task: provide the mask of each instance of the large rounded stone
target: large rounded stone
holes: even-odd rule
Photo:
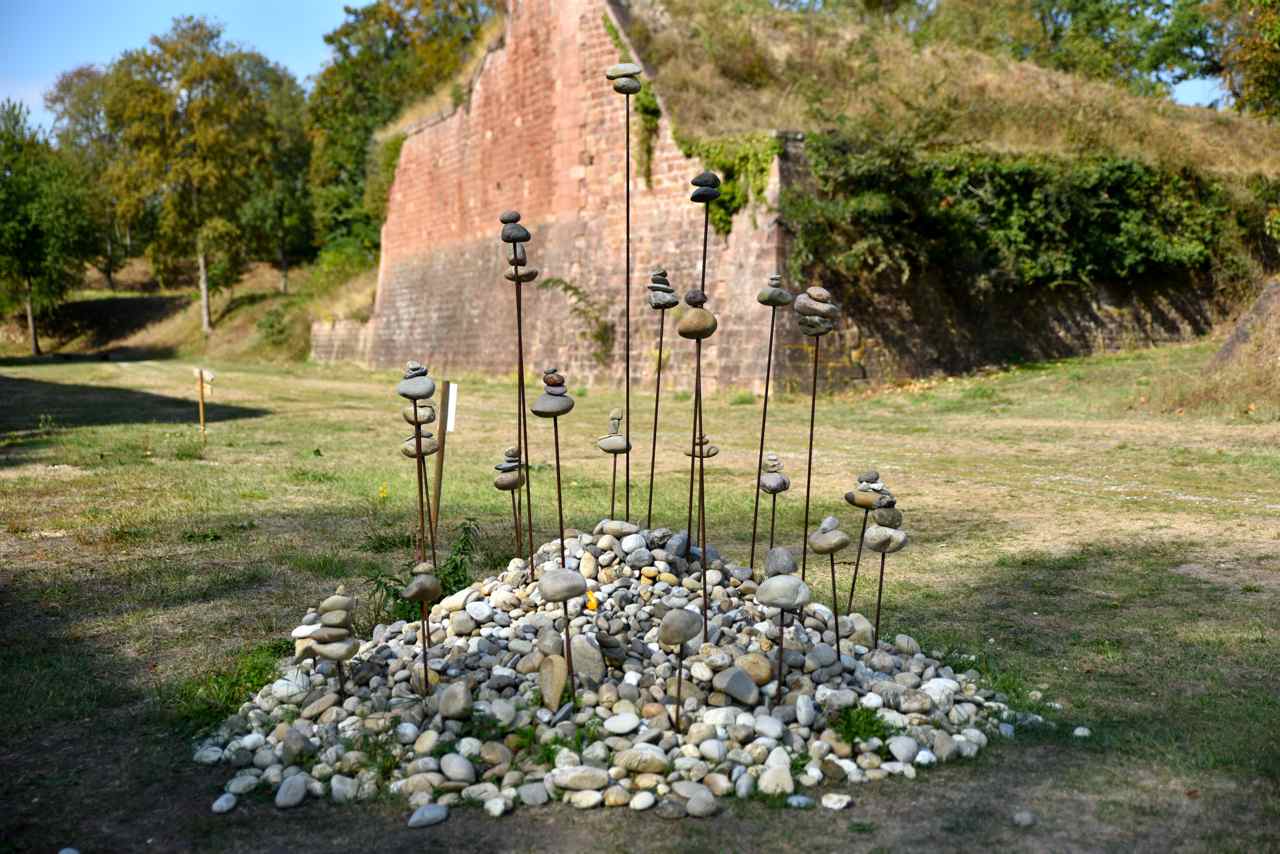
[[[560,789],[576,791],[597,790],[604,789],[611,781],[607,770],[591,766],[579,765],[559,768],[552,773],[552,780],[556,787]]]
[[[794,557],[786,547],[776,546],[767,552],[765,566],[765,575],[770,576],[795,573],[798,567]]]
[[[568,671],[565,659],[559,655],[548,655],[542,662],[539,669],[539,687],[544,706],[551,711],[558,710],[568,678]]]
[[[642,743],[620,753],[615,758],[616,764],[626,770],[635,773],[644,773],[665,774],[668,770],[670,764],[667,756],[657,745]]]
[[[703,625],[701,616],[697,613],[687,609],[681,608],[668,611],[662,620],[659,632],[659,643],[669,646],[676,646],[687,642],[697,636],[702,630]]]
[[[469,686],[466,681],[459,681],[451,683],[441,694],[439,700],[439,710],[442,717],[446,719],[464,719],[470,717],[472,710],[472,699]]]
[[[576,571],[564,569],[556,569],[545,572],[539,581],[538,586],[539,591],[545,601],[558,603],[583,595],[587,590],[586,580]]]
[[[747,706],[754,706],[759,698],[759,690],[754,680],[746,671],[741,668],[734,666],[721,671],[715,675],[712,682],[713,688],[726,694],[738,702]]]
[[[809,547],[816,553],[822,555],[833,554],[847,547],[851,541],[849,535],[839,529],[828,531],[820,531],[812,533],[808,536]]]
[[[715,315],[703,308],[692,308],[681,317],[677,325],[677,333],[684,338],[693,340],[709,338],[716,331],[718,323]]]
[[[430,377],[424,375],[404,379],[397,384],[397,394],[410,400],[422,400],[431,397],[434,393],[436,385]]]
[[[792,610],[802,607],[811,600],[811,592],[807,585],[798,577],[784,574],[772,576],[761,584],[756,593],[756,601],[766,606]]]
[[[571,411],[574,406],[574,401],[567,395],[554,395],[547,393],[542,393],[530,409],[534,415],[546,418],[563,416]]]
[[[430,605],[439,600],[442,595],[442,588],[438,579],[433,574],[422,574],[414,576],[401,592],[401,598]]]
[[[905,531],[898,529],[889,528],[878,525],[868,526],[864,539],[865,546],[871,551],[886,554],[897,552],[907,545],[908,539]]]

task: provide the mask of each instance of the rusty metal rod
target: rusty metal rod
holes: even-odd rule
[[[570,638],[570,622],[567,599],[563,602],[565,645],[564,650],[566,663],[568,674],[568,685],[570,690],[571,696],[576,696],[575,681]],[[556,698],[556,705],[559,709],[561,698]]]
[[[849,592],[846,608],[846,613],[852,614],[854,594],[858,577],[861,557],[863,552],[863,541],[868,521],[869,511],[864,509],[864,517],[862,523],[862,527],[858,542],[858,548],[851,588]]]
[[[427,606],[425,601],[420,601],[420,644],[423,668],[423,704],[425,708],[430,689],[429,675],[427,661],[427,637],[428,633]]]
[[[774,708],[781,704],[784,697],[784,646],[783,642],[785,634],[785,610],[779,608],[779,634],[777,656],[777,690],[774,699]]]
[[[681,718],[683,674],[683,663],[684,643],[682,642],[679,647],[678,657],[677,689],[675,715],[675,729],[678,734],[681,730]]]
[[[630,455],[631,397],[630,393],[631,377],[631,188],[630,111],[630,94],[624,94],[626,167],[625,183],[626,187],[625,240],[625,371],[626,375],[625,390],[625,439],[626,449],[624,499],[624,512],[627,522],[630,522]]]
[[[425,560],[426,537],[425,532],[425,515],[423,489],[424,485],[424,473],[422,463],[422,442],[421,427],[419,423],[418,403],[415,399],[412,403],[414,416],[415,460],[415,469],[417,480],[418,519],[419,524],[417,548],[415,552],[417,561],[421,562]]]
[[[658,431],[660,395],[663,361],[663,342],[666,312],[663,310],[659,312],[660,321],[658,343],[657,365],[654,404],[654,414],[652,432],[648,500],[646,528],[652,529],[652,514],[656,457],[656,446]]]
[[[818,376],[820,336],[814,336],[814,354],[809,431],[808,440],[808,459],[806,475],[804,518],[802,532],[802,580],[807,580],[807,556],[808,550],[807,533],[809,529],[810,507],[810,496],[815,418],[816,410],[816,396]]]
[[[777,307],[773,306],[771,310],[767,355],[763,405],[757,463],[751,544],[749,566],[754,570],[756,547],[758,514],[760,501],[760,480],[762,469],[768,408],[772,355]]]
[[[876,649],[878,645],[882,595],[883,591],[886,554],[882,552],[880,560],[879,586],[877,595],[876,610],[876,614],[874,628],[872,650]]]
[[[520,522],[520,515],[516,497],[519,492],[518,486],[517,489],[510,491],[513,516],[513,529],[515,537],[516,553],[519,553],[523,547],[523,540]]]
[[[563,503],[561,483],[560,456],[558,433],[558,417],[552,417],[555,453],[557,502],[559,523],[560,563],[562,568],[567,568],[565,556]]]
[[[771,501],[770,531],[769,536],[769,549],[772,550],[774,546],[774,539],[776,516],[776,502],[777,498],[776,494],[771,494]]]
[[[617,462],[617,455],[613,453],[612,460],[611,499],[610,514],[609,519],[615,519],[616,501]]]
[[[435,532],[434,527],[429,526],[427,529],[431,551],[432,563],[433,568],[438,567],[438,559]],[[428,480],[425,475],[425,463],[423,463],[423,478],[424,498],[425,502],[429,507],[431,499],[431,495]]]
[[[835,632],[837,659],[838,663],[840,660],[840,635],[839,618],[840,614],[838,606],[838,595],[836,571],[836,565],[834,553],[829,554],[830,560],[831,583],[832,589],[832,602],[833,618],[835,626]]]
[[[519,267],[516,265],[516,300],[518,363],[518,404],[519,408],[518,429],[520,433],[519,450],[525,477],[525,496],[526,530],[528,541],[528,567],[532,573],[534,551],[534,531],[532,515],[531,468],[529,457],[528,428],[528,418],[526,410],[526,399],[523,339],[522,285],[519,281]]]

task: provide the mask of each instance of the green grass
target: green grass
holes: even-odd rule
[[[1197,371],[1214,347],[1200,343],[1048,363],[818,400],[810,524],[830,513],[855,532],[861,518],[841,498],[860,469],[878,468],[904,510],[911,546],[888,560],[881,633],[911,633],[926,649],[977,655],[954,663],[979,670],[999,691],[1058,722],[1056,732],[1025,733],[974,766],[942,769],[944,788],[1016,765],[1023,750],[1036,750],[1045,779],[1025,770],[1027,787],[1097,804],[1099,828],[1152,827],[1152,808],[1177,813],[1189,788],[1203,792],[1192,838],[1255,851],[1253,830],[1279,820],[1270,800],[1280,782],[1280,706],[1273,688],[1280,680],[1280,536],[1275,525],[1280,425],[1232,413],[1174,415],[1142,402],[1150,385],[1171,371]],[[202,459],[179,459],[175,449],[197,438],[188,362],[142,363],[53,363],[0,368],[0,514],[7,572],[0,675],[9,688],[0,704],[17,750],[41,751],[34,734],[56,725],[73,726],[79,754],[93,753],[99,721],[127,720],[158,697],[177,710],[184,729],[208,724],[261,685],[300,615],[343,583],[358,597],[357,626],[378,620],[375,578],[403,578],[413,565],[414,467],[396,452],[404,430],[392,392],[397,372],[212,362],[220,381]],[[509,502],[492,488],[493,464],[511,440],[509,386],[463,376],[460,428],[450,435],[438,549],[442,565],[456,549],[468,555],[453,584],[502,571],[514,551]],[[759,407],[709,394],[705,410],[721,452],[707,467],[708,532],[724,553],[741,562],[748,555]],[[610,468],[593,443],[619,394],[599,386],[560,427],[565,524],[588,531],[607,510]],[[800,394],[771,397],[767,449],[779,452],[794,486],[778,500],[777,541],[795,547],[802,532],[808,397]],[[687,499],[689,406],[664,408],[654,500],[655,524],[681,528]],[[552,539],[557,520],[549,428],[530,424],[536,539]],[[863,561],[854,609],[874,614],[875,577]],[[647,495],[647,454],[639,454],[633,493],[633,512]],[[808,576],[817,602],[832,601],[825,566]],[[837,567],[842,604],[852,577],[852,552]],[[860,814],[886,839],[898,819]],[[1078,723],[1095,732],[1086,743],[1068,737]],[[947,839],[969,841],[980,831],[960,829]]]
[[[200,732],[217,726],[263,686],[277,676],[279,659],[292,652],[292,643],[287,639],[279,639],[251,647],[236,657],[228,665],[201,676],[187,679],[163,690],[160,696],[160,708],[172,717],[179,726],[191,732]]]

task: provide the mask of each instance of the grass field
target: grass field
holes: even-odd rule
[[[914,544],[889,562],[884,630],[911,632],[929,649],[957,646],[975,652],[1000,686],[1027,701],[1039,691],[1058,734],[1024,736],[971,764],[940,769],[920,781],[857,788],[853,810],[838,816],[737,806],[709,821],[656,825],[652,816],[524,810],[499,822],[468,809],[428,832],[406,830],[403,808],[392,801],[347,808],[317,803],[284,815],[252,799],[227,817],[208,814],[225,773],[196,767],[172,707],[195,686],[232,685],[232,670],[253,671],[318,596],[342,580],[406,567],[413,467],[396,450],[404,434],[390,372],[216,363],[207,448],[196,431],[192,364],[178,361],[0,362],[0,670],[5,737],[0,745],[0,849],[309,850],[439,842],[453,850],[1201,850],[1280,851],[1280,425],[1248,418],[1158,414],[1145,401],[1164,376],[1200,369],[1213,345],[1200,343],[1029,366],[977,377],[818,399],[812,518],[834,513],[853,529],[860,521],[841,498],[859,471],[875,466],[898,497]],[[509,509],[489,481],[511,436],[513,383],[463,378],[458,431],[450,436],[442,524],[451,533],[467,517],[480,522],[485,573],[509,558]],[[728,394],[707,400],[706,426],[722,452],[707,469],[709,537],[737,561],[747,559],[759,405]],[[608,509],[609,461],[593,447],[620,395],[592,388],[561,426],[567,522],[588,529]],[[799,545],[808,398],[793,395],[772,399],[768,448],[782,455],[794,486],[778,505],[779,540]],[[654,524],[683,528],[690,402],[670,397],[663,404]],[[534,472],[540,539],[553,537],[552,469]],[[637,407],[635,471],[647,471],[648,404]],[[549,425],[530,424],[535,459],[551,461]],[[1009,817],[1021,808],[1037,814],[1034,827],[1016,828]],[[632,496],[632,516],[641,514],[647,490],[643,480]],[[873,593],[860,581],[856,608],[865,611]],[[1066,734],[1081,723],[1095,734],[1084,743]]]

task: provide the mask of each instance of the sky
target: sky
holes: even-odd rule
[[[167,31],[175,15],[203,15],[224,25],[224,38],[254,49],[291,70],[300,80],[319,71],[329,56],[322,36],[336,28],[343,20],[343,0],[114,0],[0,0],[0,97],[22,101],[30,110],[33,122],[48,129],[52,119],[43,107],[43,93],[51,87],[60,73],[84,64],[107,64],[124,51],[144,46],[151,35]],[[364,5],[360,0],[345,0],[349,5]]]
[[[43,107],[43,96],[60,73],[86,63],[107,64],[125,50],[144,46],[151,35],[166,31],[175,15],[200,14],[224,24],[226,38],[254,49],[287,67],[301,80],[317,72],[329,57],[322,36],[342,23],[344,0],[117,0],[113,3],[90,0],[0,0],[0,99],[9,98],[26,103],[34,123],[48,129],[52,119]],[[1193,80],[1176,87],[1173,98],[1183,104],[1206,104],[1222,97],[1220,88],[1214,80]],[[356,6],[364,0],[345,0]]]

